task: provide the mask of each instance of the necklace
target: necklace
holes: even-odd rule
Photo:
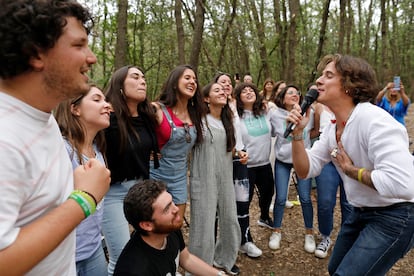
[[[179,111],[176,109],[171,108],[171,110],[174,116],[180,120],[184,123],[186,123],[191,124],[191,120],[189,116],[189,114],[187,110],[183,111]]]
[[[336,132],[335,130],[336,136],[336,141],[339,142],[343,133],[347,122],[352,114],[354,110],[355,106],[350,110],[350,111],[345,121],[342,122],[342,126],[339,130],[336,124]],[[332,123],[336,123],[336,120],[331,120]]]
[[[162,245],[160,249],[160,250],[164,250],[166,248],[167,244],[167,238],[165,237]]]

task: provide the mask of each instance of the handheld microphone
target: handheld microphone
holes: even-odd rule
[[[316,99],[318,98],[319,94],[317,90],[315,89],[310,89],[306,94],[303,101],[301,105],[301,115],[305,114],[307,110]],[[291,122],[287,125],[287,127],[284,133],[284,138],[287,138],[289,135],[293,130],[295,126],[295,124]]]

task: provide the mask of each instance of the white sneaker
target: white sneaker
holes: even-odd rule
[[[314,236],[310,234],[306,234],[305,236],[305,240],[304,247],[305,251],[309,253],[314,253],[315,251],[316,246],[314,238]]]
[[[262,250],[261,250],[252,242],[247,242],[241,246],[239,250],[240,250],[240,252],[244,253],[248,256],[254,258],[258,257],[262,255]]]
[[[319,258],[326,258],[328,254],[328,252],[331,246],[331,240],[329,236],[324,236],[322,239],[322,240],[318,245],[315,251],[315,256]]]
[[[285,208],[288,208],[289,209],[293,207],[295,205],[293,203],[288,200],[286,200],[285,204]]]
[[[275,250],[279,249],[280,247],[281,237],[281,233],[277,232],[273,232],[271,236],[270,235],[269,243],[268,245],[270,249]]]

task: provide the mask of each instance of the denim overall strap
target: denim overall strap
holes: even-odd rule
[[[194,126],[189,126],[187,129],[183,127],[179,127],[173,122],[172,118],[165,105],[160,104],[162,110],[171,127],[171,134],[166,144],[161,149],[160,167],[156,170],[150,163],[150,178],[160,180],[166,182],[168,191],[172,194],[174,203],[179,204],[184,204],[187,200],[187,160],[188,154],[195,142],[196,138],[196,131]],[[191,140],[186,139],[190,134]]]

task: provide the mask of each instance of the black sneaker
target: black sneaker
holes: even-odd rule
[[[233,265],[233,266],[230,271],[226,269],[220,265],[218,264],[214,261],[213,264],[216,268],[223,269],[225,270],[227,274],[234,275],[238,275],[240,272],[240,270],[238,266],[237,265]]]
[[[240,272],[240,270],[238,266],[237,265],[233,265],[233,266],[230,271],[227,271],[228,274],[234,275],[238,275]]]
[[[272,219],[268,218],[269,219],[259,219],[257,222],[257,223],[259,226],[266,227],[270,229],[273,229],[273,223]]]

